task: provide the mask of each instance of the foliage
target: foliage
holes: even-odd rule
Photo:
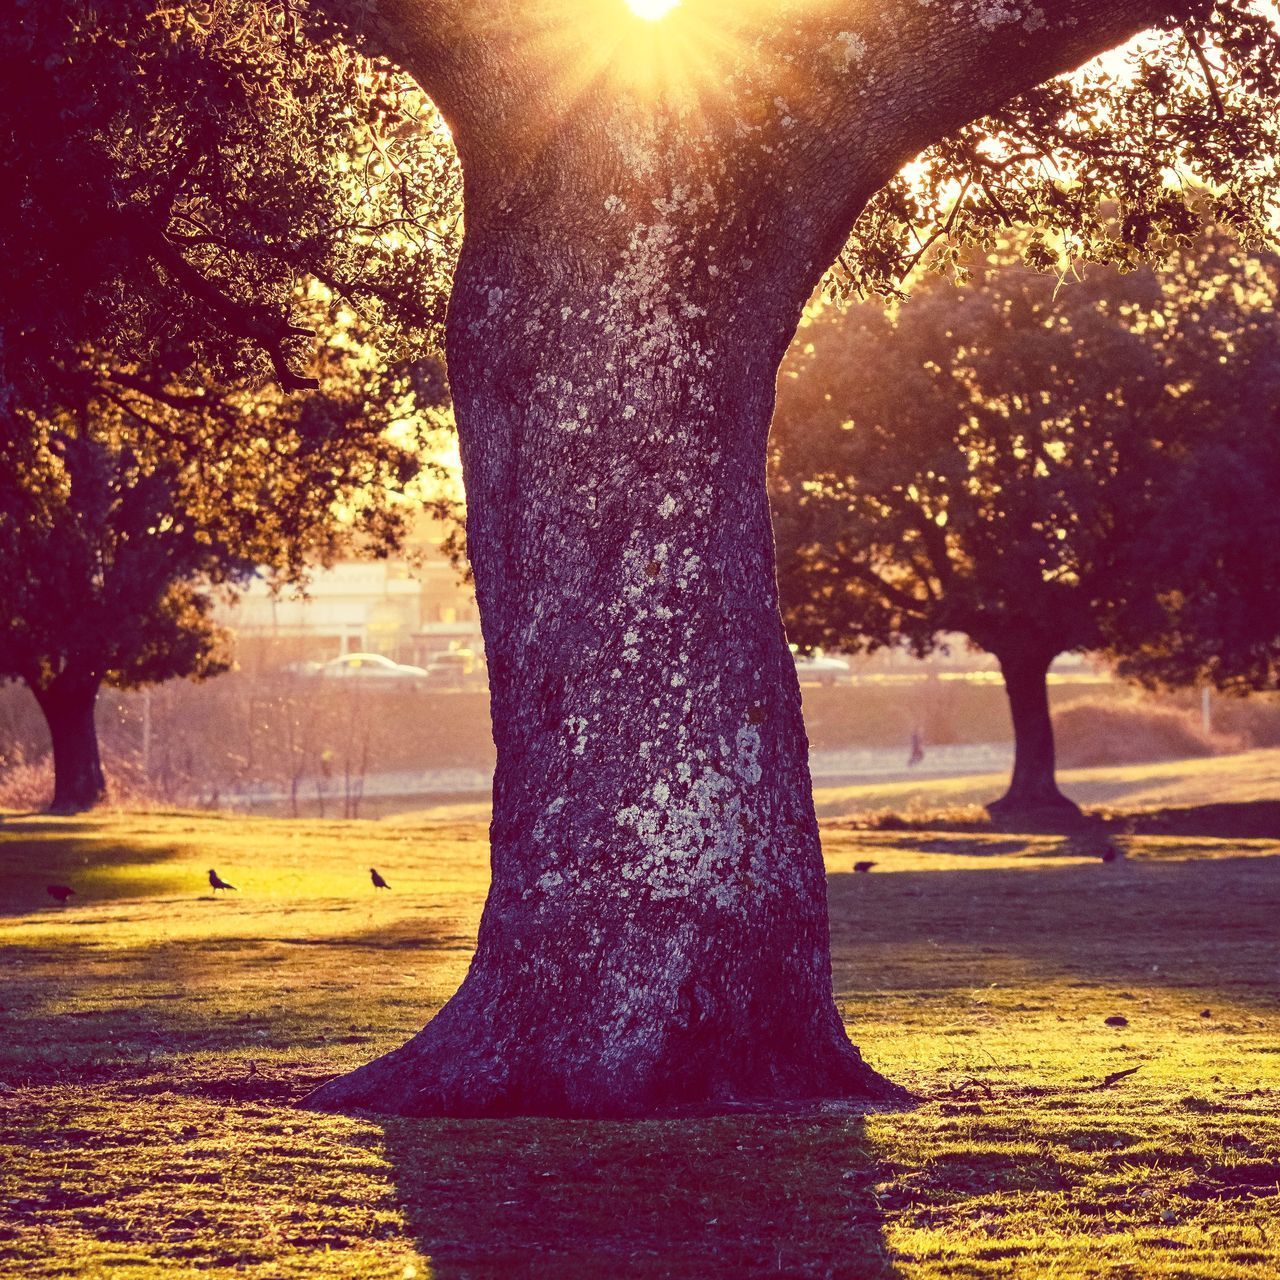
[[[307,39],[288,3],[221,0],[157,6],[145,0],[96,5],[83,0],[17,1],[0,24],[0,60],[7,88],[0,110],[0,175],[7,195],[0,213],[0,290],[24,304],[0,318],[0,410],[44,417],[125,385],[137,395],[208,384],[255,388],[271,377],[287,390],[316,385],[314,373],[300,371],[317,307],[360,314],[366,337],[387,354],[418,355],[438,338],[443,315],[441,282],[455,257],[459,180],[447,131],[411,80],[338,44]]]
[[[985,118],[967,124],[927,150],[882,189],[863,212],[826,284],[834,296],[899,293],[917,265],[964,278],[967,245],[991,250],[1019,227],[1035,229],[1020,245],[1027,262],[1041,269],[1056,270],[1061,261],[1106,263],[1127,270],[1195,240],[1205,211],[1251,247],[1274,242],[1278,216],[1276,168],[1280,147],[1280,50],[1274,5],[1256,0],[1215,0],[1194,6],[1193,16],[1170,17],[1120,50],[1026,92]]]
[[[8,88],[0,109],[0,173],[7,195],[0,213],[0,290],[23,303],[0,315],[0,485],[8,522],[0,551],[7,628],[0,638],[0,675],[22,676],[39,689],[72,668],[125,685],[181,674],[208,674],[226,665],[210,620],[209,588],[233,586],[256,566],[279,580],[299,580],[307,562],[357,548],[385,554],[405,532],[410,486],[432,469],[426,451],[446,419],[447,392],[436,356],[444,279],[456,250],[457,175],[448,135],[430,106],[407,78],[335,44],[306,39],[288,5],[222,0],[159,7],[137,0],[106,6],[63,0],[53,4],[16,3],[0,25],[0,59]]]
[[[0,505],[10,517],[0,542],[0,583],[7,615],[0,636],[0,675],[22,678],[39,691],[65,675],[127,687],[183,675],[207,676],[226,668],[227,654],[212,619],[213,590],[235,588],[253,571],[296,581],[310,559],[328,559],[346,547],[386,548],[398,543],[413,509],[405,493],[424,471],[422,452],[441,412],[418,403],[406,381],[397,389],[357,368],[344,378],[332,367],[326,375],[326,391],[301,400],[262,393],[223,397],[189,396],[194,408],[153,405],[144,417],[125,394],[98,399],[84,419],[27,422],[24,433],[0,444]],[[401,441],[386,434],[400,411]],[[203,448],[193,446],[198,431],[206,432]]]
[[[1154,690],[1209,684],[1236,695],[1280,686],[1280,508],[1280,468],[1273,422],[1252,423],[1253,429],[1230,453],[1207,449],[1188,459],[1167,504],[1169,516],[1149,538],[1151,575],[1165,588],[1141,610],[1122,618],[1108,647],[1118,673]],[[1197,531],[1193,540],[1180,531],[1189,527]]]
[[[1262,483],[1234,491],[1228,503],[1213,476],[1235,476],[1250,465],[1249,451],[1279,455],[1269,424],[1280,401],[1274,261],[1207,234],[1164,272],[1089,268],[1060,284],[1018,262],[1011,247],[971,260],[972,283],[958,292],[927,276],[909,303],[823,311],[809,320],[780,386],[774,483],[785,611],[793,640],[855,651],[902,643],[923,655],[957,631],[991,652],[1105,650],[1115,657],[1134,654],[1165,626],[1166,604],[1174,597],[1193,599],[1210,574],[1197,549],[1212,558],[1226,526],[1238,551],[1250,545],[1261,566],[1275,555],[1265,543],[1275,508]]]

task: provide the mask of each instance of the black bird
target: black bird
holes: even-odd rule
[[[370,868],[370,874],[372,883],[375,889],[390,889],[389,885],[378,871],[374,868]]]
[[[68,886],[60,884],[52,884],[46,886],[46,892],[62,906],[66,906],[68,898],[75,895],[75,891]]]
[[[1107,842],[1103,846],[1099,855],[1101,859],[1104,863],[1110,863],[1116,861],[1121,856],[1121,852],[1114,844]]]
[[[236,891],[236,886],[230,884],[226,882],[219,876],[215,870],[210,869],[208,873],[209,882],[212,888],[215,892],[219,890],[231,890]]]
[[[876,861],[866,860],[853,863],[853,872],[861,874],[868,873],[876,865]]]

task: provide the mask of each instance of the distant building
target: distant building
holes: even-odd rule
[[[299,660],[322,660],[349,652],[377,652],[397,661],[424,664],[435,654],[460,648],[482,654],[480,625],[474,594],[439,547],[439,529],[416,539],[414,560],[400,559],[344,561],[314,571],[303,597],[290,592],[274,594],[265,581],[256,578],[234,604],[221,607],[219,620],[235,633],[241,665],[276,665]]]

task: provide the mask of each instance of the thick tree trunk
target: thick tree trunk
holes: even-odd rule
[[[618,1115],[899,1095],[849,1045],[832,998],[825,892],[796,678],[777,614],[763,464],[776,370],[804,303],[870,194],[929,142],[1136,31],[1160,11],[1146,0],[1057,0],[1048,7],[904,4],[853,27],[843,9],[688,3],[687,44],[654,45],[620,24],[622,5],[498,5],[476,0],[381,0],[377,21],[351,27],[415,73],[449,118],[466,172],[467,239],[450,306],[449,361],[467,480],[469,538],[490,666],[497,751],[490,892],[471,970],[456,996],[410,1044],[312,1094],[311,1105],[408,1113]],[[348,25],[352,6],[320,4]]]
[[[727,224],[732,202],[691,180],[613,195],[607,174],[579,166],[562,196],[472,217],[450,307],[449,354],[468,494],[468,543],[483,620],[498,754],[492,829],[492,882],[472,967],[460,991],[406,1046],[316,1091],[310,1105],[416,1114],[613,1116],[901,1096],[851,1047],[832,997],[825,877],[812,801],[797,679],[777,610],[764,458],[776,370],[813,280],[814,267],[779,229]]]
[[[1059,791],[1056,781],[1054,737],[1047,688],[1048,671],[1055,655],[1029,646],[1006,649],[998,655],[1010,708],[1015,740],[1015,762],[1009,787],[1004,796],[986,807],[995,819],[1057,823],[1080,818],[1079,807]]]
[[[63,676],[46,689],[32,689],[47,722],[52,743],[56,787],[48,811],[55,814],[72,814],[91,809],[106,797],[106,784],[101,764],[94,712],[100,683],[93,679],[72,679]]]

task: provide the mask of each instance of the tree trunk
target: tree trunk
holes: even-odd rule
[[[566,187],[482,204],[468,192],[468,234],[449,314],[449,361],[468,495],[468,537],[490,670],[496,747],[491,885],[472,966],[459,992],[409,1044],[311,1094],[310,1105],[415,1114],[619,1116],[900,1095],[850,1045],[832,995],[825,876],[812,800],[798,683],[778,613],[764,459],[777,368],[819,268],[784,227],[731,222],[732,199],[695,176],[663,179],[654,156],[630,157],[639,172],[617,196],[617,158],[596,144],[598,163],[542,157],[540,178]]]
[[[47,722],[52,743],[56,787],[48,811],[55,814],[73,814],[91,809],[105,798],[106,786],[101,764],[94,712],[100,684],[96,679],[74,679],[63,676],[46,689],[32,689]]]
[[[1079,807],[1059,791],[1056,781],[1054,737],[1047,690],[1047,674],[1055,655],[1026,645],[1002,651],[998,655],[1009,703],[1015,739],[1015,762],[1010,784],[1004,796],[986,806],[992,817],[1001,821],[1012,819],[1056,824],[1080,819]]]

